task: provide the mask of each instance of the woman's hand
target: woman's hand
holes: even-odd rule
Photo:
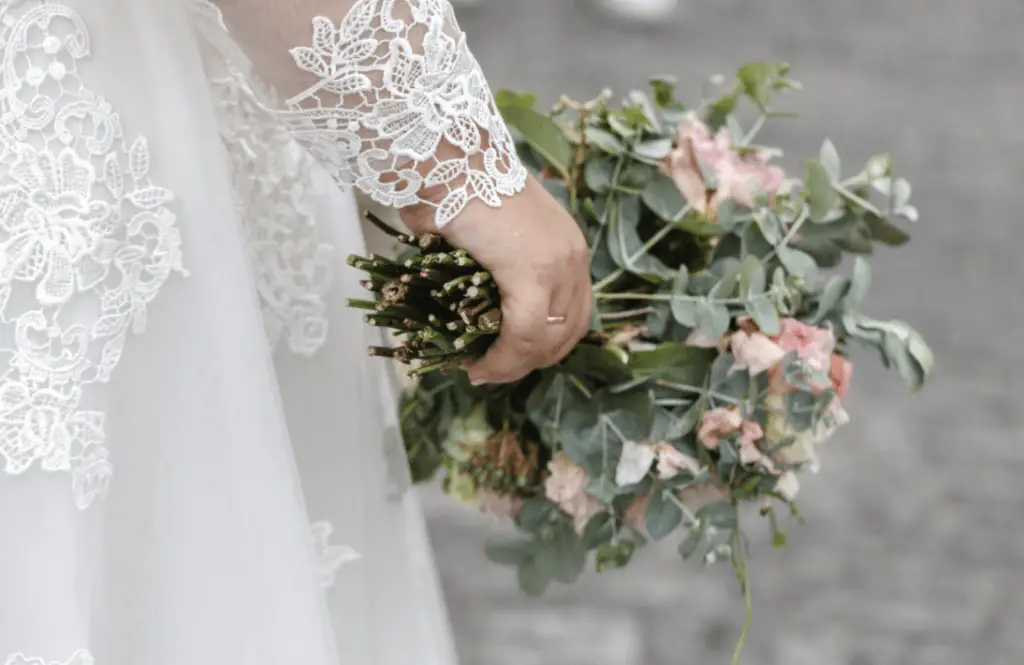
[[[500,291],[502,300],[502,323],[498,339],[483,359],[467,368],[473,383],[504,383],[518,380],[535,369],[550,366],[560,361],[589,330],[592,300],[589,272],[589,251],[584,237],[575,221],[538,181],[530,177],[523,192],[503,200],[501,208],[492,208],[476,200],[467,205],[460,215],[439,231],[432,224],[433,209],[427,206],[401,209],[401,217],[414,233],[440,233],[453,245],[464,248],[491,273]]]

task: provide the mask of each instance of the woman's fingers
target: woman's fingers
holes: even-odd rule
[[[539,285],[519,283],[502,289],[502,322],[498,339],[483,358],[468,368],[470,379],[474,384],[485,383],[504,383],[516,381],[543,364],[545,358],[549,355],[547,331],[547,319],[551,301],[551,294]]]

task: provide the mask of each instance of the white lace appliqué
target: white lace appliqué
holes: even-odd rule
[[[94,659],[88,651],[84,650],[78,650],[66,662],[53,661],[51,662],[39,657],[28,657],[21,653],[16,653],[9,656],[5,662],[5,665],[93,665]]]
[[[338,570],[342,565],[353,562],[362,557],[350,546],[330,544],[330,538],[333,533],[333,525],[327,521],[311,523],[311,537],[317,564],[317,572],[322,588],[330,588],[335,580]]]
[[[335,249],[320,241],[314,207],[317,193],[310,175],[315,165],[314,159],[294,141],[282,125],[268,114],[253,92],[250,85],[238,71],[213,81],[212,89],[218,106],[222,138],[231,158],[236,199],[243,222],[249,252],[254,269],[268,336],[273,346],[285,338],[291,351],[306,356],[313,356],[326,341],[328,329],[327,307],[324,298],[332,283]]]
[[[440,228],[450,221],[474,198],[496,208],[501,205],[500,196],[510,196],[524,189],[526,174],[485,79],[469,49],[447,0],[358,0],[338,26],[322,16],[313,20],[313,45],[292,50],[296,65],[316,78],[316,84],[287,101],[288,111],[281,114],[295,136],[329,167],[338,182],[355,185],[379,203],[397,208],[420,203],[435,205],[435,222]],[[421,196],[424,187],[447,192],[439,202]]]
[[[22,474],[38,463],[43,471],[70,473],[76,504],[84,510],[106,489],[112,471],[104,443],[104,413],[84,408],[93,397],[90,385],[108,382],[130,332],[143,332],[148,306],[173,271],[181,271],[180,239],[173,214],[164,206],[173,195],[149,179],[150,154],[144,138],[125,139],[119,117],[106,100],[88,88],[78,74],[77,63],[90,53],[88,32],[79,16],[66,6],[40,0],[0,1],[2,64],[0,91],[0,352],[10,358],[0,378],[0,456],[7,474]]]

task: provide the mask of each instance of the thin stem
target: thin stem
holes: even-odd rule
[[[400,231],[394,228],[389,224],[385,222],[372,212],[366,210],[365,215],[366,219],[374,226],[382,232],[393,238],[398,238],[403,235]]]
[[[663,490],[663,497],[665,497],[679,509],[687,520],[687,528],[691,529],[699,526],[700,521],[696,517],[679,497],[672,491],[668,490]]]
[[[760,115],[746,135],[742,138],[742,145],[746,146],[750,145],[756,136],[764,126],[767,120],[768,116],[767,114]]]
[[[635,262],[652,250],[655,245],[663,239],[676,228],[675,224],[670,223],[663,226],[639,249],[625,261],[628,266],[633,266]],[[625,268],[618,268],[618,269],[594,285],[592,289],[594,293],[599,293],[610,284],[627,272]],[[690,206],[687,204],[680,213],[680,217],[684,217],[690,210]]]
[[[732,665],[739,665],[740,659],[751,624],[752,614],[752,601],[748,573],[746,555],[741,538],[738,526],[733,535],[733,566],[741,584],[744,596],[745,612],[743,625],[733,653]]]
[[[650,314],[655,312],[654,307],[643,307],[622,312],[612,313],[605,313],[601,314],[601,320],[616,320],[627,319]]]
[[[707,390],[701,387],[677,383],[659,379],[654,383],[658,386],[684,393],[703,395],[725,402],[732,404],[740,404],[742,401],[729,396],[712,390]]]
[[[773,294],[774,289],[748,298],[716,298],[701,296],[693,296],[681,294],[655,294],[633,293],[595,293],[595,297],[600,300],[610,301],[621,300],[658,301],[663,302],[675,300],[682,300],[694,302],[707,300],[708,303],[730,305],[743,305],[753,299],[768,297]]]

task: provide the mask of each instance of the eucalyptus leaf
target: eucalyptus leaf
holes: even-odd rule
[[[507,124],[517,130],[530,147],[544,157],[549,166],[555,169],[562,178],[569,179],[574,150],[565,134],[550,117],[525,106],[514,104],[499,108]]]
[[[573,529],[571,525],[565,522],[559,522],[549,535],[534,543],[534,555],[536,564],[546,576],[561,583],[570,584],[576,581],[581,574],[585,566],[587,551],[582,542]]]
[[[688,409],[681,417],[674,421],[667,433],[667,438],[670,440],[678,439],[688,434],[693,431],[707,407],[707,402],[706,397],[702,397]]]
[[[608,230],[608,248],[613,260],[619,267],[648,281],[659,282],[671,279],[675,276],[675,272],[671,270],[661,261],[646,250],[637,230],[639,218],[639,199],[635,196],[617,197],[617,213],[610,215]]]
[[[584,166],[584,181],[590,190],[598,194],[607,192],[612,186],[615,168],[615,161],[606,157],[601,157],[588,160]]]
[[[655,540],[660,540],[673,531],[681,523],[683,516],[681,509],[668,496],[668,490],[661,489],[654,492],[649,499],[645,515],[645,526],[649,536]]]
[[[738,514],[735,506],[730,501],[717,501],[706,505],[699,510],[696,515],[697,519],[704,525],[708,525],[720,530],[730,530],[736,527],[738,523]]]
[[[778,245],[784,235],[780,220],[772,211],[766,208],[761,208],[753,212],[753,218],[758,228],[766,241],[773,246]]]
[[[828,172],[819,160],[813,159],[807,161],[805,165],[805,178],[808,191],[808,199],[810,219],[816,222],[823,222],[838,202],[838,195],[833,186]]]
[[[523,539],[509,539],[495,539],[487,542],[485,546],[485,554],[489,560],[500,565],[520,567],[525,564],[532,558],[531,543]]]
[[[691,528],[686,537],[681,542],[678,548],[678,552],[683,559],[687,560],[693,556],[701,544],[704,537],[704,531],[700,528]]]
[[[535,559],[531,559],[518,568],[517,577],[521,591],[528,597],[537,597],[542,595],[549,587],[552,579],[542,570]]]
[[[659,163],[671,153],[672,145],[672,140],[669,138],[660,138],[643,141],[636,144],[633,149],[633,152],[636,156]]]
[[[871,273],[869,264],[866,260],[859,256],[855,260],[853,270],[853,275],[844,300],[845,306],[850,309],[858,309],[861,305],[869,290],[871,285]]]
[[[819,159],[828,176],[833,183],[838,182],[841,177],[841,163],[839,155],[834,145],[830,140],[826,139],[823,144],[820,150]]]
[[[818,268],[817,264],[811,256],[801,250],[785,246],[781,246],[777,248],[777,255],[780,261],[789,273],[794,276],[802,279],[806,282],[812,282],[816,279]]]
[[[813,316],[806,321],[812,325],[816,325],[825,320],[836,307],[847,292],[848,282],[846,279],[839,276],[832,276],[826,283],[821,293],[818,298],[817,308]]]
[[[910,240],[910,236],[901,229],[893,224],[883,217],[872,213],[868,213],[863,217],[873,239],[890,246],[900,246],[906,243]]]
[[[704,335],[711,339],[717,339],[723,336],[728,330],[730,322],[729,310],[723,305],[703,298],[696,301],[696,326]]]
[[[610,512],[600,512],[589,520],[581,537],[582,545],[588,550],[594,549],[600,545],[611,541],[615,533],[615,518]]]
[[[770,298],[766,297],[760,297],[749,300],[745,306],[747,312],[758,326],[762,332],[768,335],[778,335],[781,331],[781,322],[778,311]]]
[[[766,286],[766,276],[763,264],[756,256],[749,255],[743,258],[742,266],[740,274],[740,298],[751,299],[764,293]]]
[[[626,151],[626,147],[618,137],[607,131],[591,126],[584,129],[584,136],[588,144],[592,145],[604,152],[617,157]]]
[[[608,570],[618,569],[626,566],[630,560],[636,548],[636,544],[630,540],[621,540],[615,543],[601,545],[597,549],[595,560],[595,565],[597,572],[604,572]]]
[[[670,308],[674,319],[679,323],[687,327],[696,327],[697,315],[697,303],[691,296],[687,295],[686,290],[689,280],[689,274],[685,265],[681,265],[674,283],[672,300],[670,302]]]
[[[687,204],[680,190],[670,178],[663,173],[659,172],[654,175],[641,193],[641,198],[645,206],[661,219],[671,222],[680,220],[687,209]]]

